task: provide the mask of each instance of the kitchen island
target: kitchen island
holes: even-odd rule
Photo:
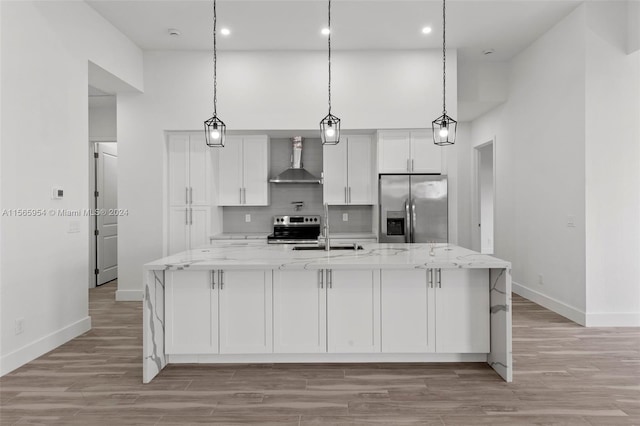
[[[376,362],[486,362],[506,381],[512,381],[511,320],[511,266],[508,262],[459,247],[445,244],[362,244],[361,250],[294,250],[292,245],[269,245],[261,241],[215,243],[210,246],[173,255],[145,265],[143,340],[143,382],[148,383],[169,363]]]

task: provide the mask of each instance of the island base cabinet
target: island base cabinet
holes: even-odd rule
[[[380,352],[380,276],[378,270],[327,270],[326,275],[327,288],[328,352],[333,353],[375,353]]]
[[[166,354],[213,354],[218,353],[218,292],[213,290],[211,278],[212,271],[181,271],[177,272],[166,272],[166,281],[165,285],[166,297],[166,317],[165,348]]]
[[[442,269],[433,271],[434,274],[442,274],[438,277],[433,277],[436,281],[435,297],[436,315],[436,351],[440,353],[490,353],[490,323],[489,272],[485,269]]]
[[[326,289],[324,281],[325,270],[315,271],[306,270],[296,271],[279,271],[275,270],[273,278],[273,317],[274,353],[321,353],[326,352],[327,343],[326,338]]]
[[[272,271],[258,270],[225,270],[220,272],[219,287],[219,298],[220,354],[228,354],[272,353]]]
[[[435,346],[435,317],[434,294],[429,281],[429,271],[425,269],[413,270],[381,270],[381,344],[383,353],[425,353],[434,352]]]

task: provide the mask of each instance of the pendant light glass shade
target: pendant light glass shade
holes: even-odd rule
[[[340,137],[340,119],[333,115],[329,114],[320,122],[320,126],[321,134],[322,144],[329,145],[335,145],[339,143]]]
[[[226,126],[222,120],[217,115],[217,19],[216,0],[213,0],[213,54],[213,102],[214,106],[213,111],[213,116],[204,122],[205,137],[206,145],[210,147],[224,147],[226,135]]]
[[[204,122],[206,143],[210,147],[224,147],[226,134],[226,126],[214,113],[214,116]]]
[[[451,145],[455,143],[455,141],[457,130],[457,121],[446,115],[446,113],[432,122],[434,144],[442,146]]]
[[[331,0],[328,0],[328,78],[328,114],[320,121],[321,140],[323,145],[335,145],[339,143],[340,139],[340,124],[341,120],[337,117],[331,114]]]
[[[446,106],[446,0],[443,0],[443,42],[442,47],[443,69],[443,91],[442,95],[443,109],[443,114],[432,122],[433,136],[434,144],[441,146],[451,145],[455,143],[455,141],[457,130],[457,121],[447,115]]]

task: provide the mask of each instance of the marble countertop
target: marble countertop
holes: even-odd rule
[[[430,256],[429,244],[396,244],[362,243],[363,249],[358,251],[344,250],[325,251],[321,250],[292,250],[294,245],[285,244],[269,245],[262,241],[239,240],[231,242],[214,242],[209,246],[180,253],[151,262],[144,265],[146,270],[179,270],[184,269],[199,270],[222,269],[379,269],[448,268],[512,268],[509,262],[450,244],[436,244],[434,248],[435,256]]]

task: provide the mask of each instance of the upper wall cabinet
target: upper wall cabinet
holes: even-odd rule
[[[211,166],[213,155],[206,145],[203,134],[194,134],[183,133],[179,134],[169,134],[169,178],[170,206],[194,205],[205,206],[210,206],[212,189]]]
[[[434,144],[432,138],[430,130],[426,131],[380,131],[378,134],[378,173],[442,173],[442,168],[443,162],[442,157],[443,153],[442,148]]]
[[[235,136],[227,136],[224,148],[219,148],[219,160],[218,175],[219,189],[219,206],[238,206],[242,205],[263,206],[269,205],[269,186],[268,182],[269,164],[269,139],[267,135]]]
[[[324,145],[323,150],[323,198],[325,203],[336,205],[366,205],[374,203],[373,190],[373,145],[370,136],[354,136],[341,137],[341,142],[336,145]]]

